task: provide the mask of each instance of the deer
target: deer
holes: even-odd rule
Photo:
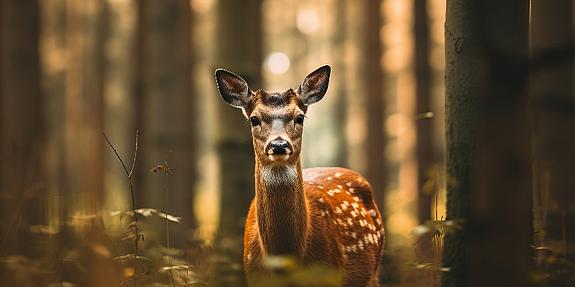
[[[301,155],[303,127],[308,107],[322,99],[327,92],[331,70],[330,66],[326,65],[315,70],[306,77],[297,90],[290,89],[282,92],[270,92],[250,89],[246,81],[239,76],[224,69],[217,69],[215,73],[216,85],[222,99],[228,104],[241,110],[250,123],[255,160],[255,195],[251,203],[245,223],[243,265],[249,283],[268,273],[263,263],[265,256],[290,256],[303,265],[320,264],[339,269],[342,274],[342,286],[378,286],[378,268],[384,245],[385,237],[382,219],[373,197],[370,184],[363,176],[351,170],[338,167],[322,167],[302,169]]]

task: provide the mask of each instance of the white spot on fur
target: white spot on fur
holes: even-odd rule
[[[342,175],[342,173],[341,172],[337,172],[334,176],[337,178],[341,177]]]
[[[322,203],[326,203],[325,202],[323,198],[319,198],[318,201]]]
[[[377,215],[375,210],[374,209],[370,209],[369,212],[370,216],[375,217]]]

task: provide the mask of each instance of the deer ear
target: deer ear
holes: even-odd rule
[[[227,71],[223,69],[216,69],[215,74],[216,82],[219,93],[226,103],[234,107],[240,108],[244,108],[251,102],[251,97],[247,82],[239,76],[231,72]]]
[[[317,69],[308,75],[303,81],[298,90],[298,94],[301,101],[307,106],[308,106],[321,100],[327,91],[328,87],[330,74],[331,70],[330,66],[326,65]]]

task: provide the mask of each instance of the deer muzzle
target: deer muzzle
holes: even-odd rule
[[[280,138],[276,138],[268,143],[266,146],[266,152],[271,161],[277,161],[286,160],[291,156],[292,152],[291,144],[287,140]]]

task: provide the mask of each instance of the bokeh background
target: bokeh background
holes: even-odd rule
[[[217,93],[212,72],[217,68],[225,68],[244,77],[253,89],[280,90],[297,87],[307,74],[325,63],[333,68],[328,93],[322,102],[310,108],[304,134],[303,166],[345,166],[363,173],[370,181],[385,222],[387,241],[381,276],[383,286],[439,286],[441,274],[447,271],[441,264],[443,231],[428,234],[430,222],[445,221],[446,186],[458,182],[444,172],[445,142],[444,113],[445,100],[444,81],[445,53],[444,44],[445,0],[380,0],[358,1],[334,0],[36,0],[3,0],[0,6],[0,56],[1,76],[0,160],[1,164],[0,199],[0,286],[116,286],[136,282],[142,286],[243,286],[241,261],[243,224],[253,193],[253,161],[249,124],[237,110],[225,105]],[[563,26],[568,41],[573,34],[573,2],[563,1],[570,17]],[[138,157],[129,178],[105,137],[104,133],[130,171],[135,153]],[[133,264],[134,251],[140,256]]]

